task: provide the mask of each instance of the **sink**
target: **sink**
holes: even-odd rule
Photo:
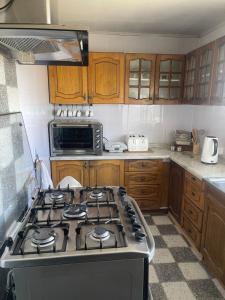
[[[222,178],[209,178],[207,179],[208,181],[209,182],[218,189],[225,193],[225,177],[220,177]]]

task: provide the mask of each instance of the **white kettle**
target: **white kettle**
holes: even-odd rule
[[[203,148],[202,151],[201,160],[203,163],[212,164],[216,164],[218,161],[218,138],[213,136],[206,136],[204,140]]]

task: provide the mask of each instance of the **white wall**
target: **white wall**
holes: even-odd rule
[[[105,51],[132,52],[155,53],[162,54],[164,53],[171,54],[175,53],[180,54],[185,54],[190,51],[194,49],[198,46],[199,40],[198,38],[188,37],[173,37],[160,35],[138,34],[130,35],[118,34],[89,33],[89,41],[90,51]]]
[[[41,159],[45,161],[49,168],[49,152],[48,133],[48,129],[47,124],[52,118],[52,105],[49,104],[48,85],[48,81],[47,70],[46,66],[23,66],[17,64],[16,68],[17,74],[18,87],[20,106],[23,116],[26,128],[31,149],[33,157],[35,157],[35,151]]]

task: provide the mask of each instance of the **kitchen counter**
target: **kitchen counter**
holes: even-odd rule
[[[50,160],[109,160],[119,160],[142,159],[169,159],[173,161],[182,167],[186,170],[200,179],[211,177],[225,177],[225,159],[220,158],[218,164],[214,165],[209,165],[201,163],[200,156],[195,156],[190,152],[182,152],[180,153],[176,152],[172,152],[166,148],[162,148],[154,147],[156,148],[151,148],[151,150],[147,152],[131,152],[115,153],[103,152],[103,155],[99,156],[91,155],[62,156],[52,157],[51,156]]]

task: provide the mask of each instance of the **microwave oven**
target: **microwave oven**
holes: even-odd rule
[[[50,152],[51,156],[77,155],[102,155],[103,147],[103,127],[101,123],[97,121],[91,120],[54,120],[49,123]]]

